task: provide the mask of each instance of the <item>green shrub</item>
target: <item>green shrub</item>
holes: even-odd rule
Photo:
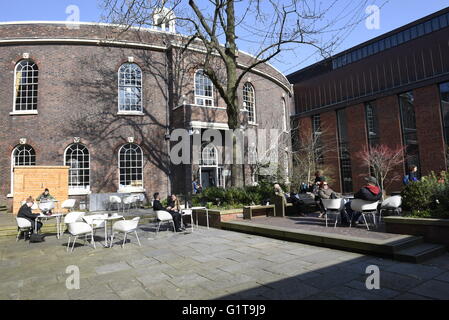
[[[272,184],[266,183],[261,183],[257,186],[246,186],[243,188],[233,187],[226,189],[215,187],[206,188],[202,193],[194,195],[192,199],[192,206],[209,206],[212,208],[224,208],[228,209],[235,208],[240,208],[244,206],[250,205],[265,204],[265,201],[270,201],[274,193]]]
[[[410,212],[411,216],[426,218],[449,218],[449,181],[448,179],[449,175],[445,172],[441,172],[439,176],[438,176],[433,172],[427,176],[422,177],[420,181],[413,182],[406,186],[402,192],[403,202],[403,209]]]

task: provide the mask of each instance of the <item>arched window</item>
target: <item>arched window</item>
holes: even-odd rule
[[[248,111],[248,122],[250,123],[254,123],[256,122],[255,103],[255,91],[253,85],[248,82],[244,84],[243,89],[243,102],[244,106]]]
[[[204,74],[203,70],[198,70],[195,74],[195,104],[203,106],[213,106],[213,84],[211,80]]]
[[[25,112],[35,110],[37,110],[38,86],[38,67],[33,61],[29,60],[23,60],[16,64],[15,71],[14,96],[14,111],[21,112]]]
[[[14,185],[14,173],[13,171],[14,167],[23,166],[32,166],[36,165],[36,154],[34,149],[30,145],[24,144],[18,146],[13,150],[11,160],[11,189],[10,194],[13,195]]]
[[[120,188],[131,187],[143,187],[143,154],[142,150],[138,145],[129,143],[125,145],[120,148],[119,153],[119,180]]]
[[[214,144],[210,143],[208,144],[204,144],[202,148],[201,157],[201,165],[206,166],[217,166],[218,164],[218,153],[216,148]]]
[[[69,146],[66,150],[64,160],[65,165],[70,167],[69,172],[69,188],[74,189],[88,189],[90,182],[90,163],[89,152],[87,148],[83,145],[78,143],[74,143]]]
[[[287,115],[286,104],[285,99],[282,99],[281,103],[282,113],[282,128],[284,132],[287,131]]]
[[[125,63],[120,67],[119,72],[119,112],[143,112],[142,101],[142,73],[141,69],[137,64],[131,63]]]
[[[14,149],[13,154],[13,163],[14,167],[19,166],[28,166],[35,165],[36,163],[36,157],[35,150],[29,145],[19,145]]]

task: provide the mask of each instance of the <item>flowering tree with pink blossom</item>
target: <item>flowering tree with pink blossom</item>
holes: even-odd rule
[[[388,178],[388,184],[389,184],[400,179],[401,175],[398,174],[393,170],[404,163],[404,156],[405,150],[402,146],[394,148],[391,148],[383,144],[380,145],[366,147],[361,151],[356,154],[356,155],[363,163],[371,169],[372,174],[377,180],[382,191],[385,191],[385,185]]]

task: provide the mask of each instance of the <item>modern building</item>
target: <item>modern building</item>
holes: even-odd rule
[[[363,183],[363,177],[371,171],[359,158],[358,153],[369,146],[384,145],[393,149],[402,146],[407,148],[404,165],[396,168],[389,178],[400,177],[389,184],[387,190],[396,191],[402,188],[402,178],[408,165],[417,165],[422,176],[432,171],[438,172],[447,169],[449,134],[449,7],[356,46],[289,75],[288,80],[294,84],[295,111],[291,118],[299,124],[299,132],[322,133],[321,142],[327,145],[327,151],[321,160],[323,167],[329,168],[334,182],[333,189],[349,193],[357,190]]]
[[[228,131],[226,106],[211,81],[202,71],[203,52],[202,47],[193,45],[184,55],[179,54],[187,38],[175,32],[175,26],[143,29],[132,28],[126,32],[114,25],[87,23],[74,24],[65,22],[16,22],[0,23],[0,132],[0,201],[12,201],[14,186],[13,173],[16,166],[69,166],[69,197],[84,199],[89,193],[123,192],[144,192],[149,195],[157,191],[164,195],[170,192],[182,193],[191,192],[193,178],[200,177],[204,187],[211,185],[227,186],[229,182],[229,169],[219,157],[221,145],[205,144],[199,152],[204,156],[198,165],[174,165],[170,160],[170,135],[173,129],[184,128],[192,134],[198,134],[209,128]],[[247,127],[260,129],[281,128],[286,124],[292,103],[292,88],[285,76],[268,64],[261,64],[245,76],[237,94],[247,115]],[[240,52],[238,59],[242,69],[255,60],[251,55]],[[249,171],[245,169],[247,182],[251,181]]]

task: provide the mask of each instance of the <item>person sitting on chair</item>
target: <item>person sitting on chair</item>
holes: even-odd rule
[[[170,206],[166,208],[164,208],[160,201],[160,196],[158,192],[157,192],[152,196],[154,197],[153,206],[153,210],[156,211],[166,211],[170,213],[172,215],[175,227],[176,232],[180,232],[184,230],[181,229],[181,216],[180,212],[173,210],[173,207]]]
[[[358,192],[354,194],[354,199],[359,199],[372,202],[379,201],[382,197],[382,193],[380,189],[377,184],[377,179],[371,176],[365,177],[365,181],[367,181],[367,184],[361,188]],[[351,219],[351,223],[353,224],[357,222],[361,215],[361,212],[356,212],[352,210],[351,205],[351,201],[348,201],[345,205],[345,210],[347,214]],[[346,216],[342,214],[342,222],[347,223]]]
[[[337,193],[331,189],[326,181],[322,181],[321,183],[320,181],[320,186],[318,192],[319,201],[320,213],[321,211],[319,218],[323,217],[325,213],[325,209],[323,205],[321,200],[324,199],[336,199],[341,198],[341,195]]]
[[[36,198],[36,201],[42,202],[42,203],[46,202],[55,201],[56,199],[49,193],[49,189],[47,188],[46,188],[43,193]],[[47,215],[51,215],[53,211],[49,210],[44,212],[43,213]]]
[[[26,200],[26,201],[20,208],[17,217],[19,218],[23,218],[31,222],[32,226],[30,233],[34,233],[34,227],[36,226],[38,232],[42,228],[42,224],[39,220],[36,224],[36,219],[39,214],[36,214],[32,213],[32,211],[31,207],[33,206],[34,202],[33,198],[30,195]]]

